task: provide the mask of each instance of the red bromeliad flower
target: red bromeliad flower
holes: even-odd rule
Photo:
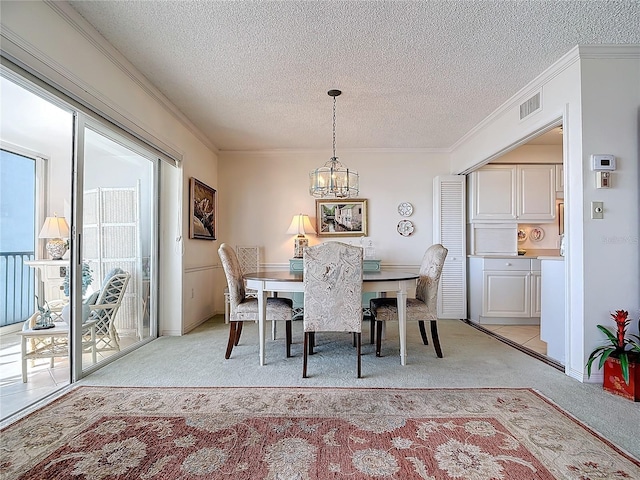
[[[626,328],[627,328],[629,322],[628,317],[628,311],[622,310],[616,310],[616,312],[610,314],[616,323],[617,327],[617,347],[623,349],[625,345]]]
[[[609,357],[615,358],[619,361],[625,383],[629,385],[629,363],[639,364],[640,360],[640,335],[631,334],[626,339],[626,333],[627,327],[630,321],[628,318],[628,311],[618,309],[615,313],[611,313],[611,316],[615,322],[617,327],[615,332],[602,325],[597,325],[597,327],[607,338],[609,343],[596,347],[589,356],[586,364],[587,370],[587,376],[590,377],[593,362],[599,359],[598,366],[601,370]],[[637,323],[640,329],[640,318]]]

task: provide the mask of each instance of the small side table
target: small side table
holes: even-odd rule
[[[63,285],[69,263],[69,260],[30,260],[23,263],[37,270],[39,274],[39,280],[43,282],[44,286],[44,299],[40,299],[42,304],[43,300],[49,301],[62,299],[64,298]]]
[[[40,313],[34,313],[31,318],[26,321],[22,330],[16,333],[21,337],[21,350],[22,376],[23,384],[27,382],[27,359],[50,358],[50,367],[52,368],[54,364],[54,358],[59,357],[65,357],[69,356],[69,325],[64,322],[54,322],[54,328],[36,330],[29,325],[34,325]],[[97,360],[96,341],[96,320],[83,323],[83,334],[82,347],[83,351],[87,348],[91,348],[92,362],[95,364]],[[27,341],[31,340],[31,348],[27,349]],[[88,328],[88,338],[84,337]]]

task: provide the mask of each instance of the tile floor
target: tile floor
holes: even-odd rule
[[[31,359],[27,362],[28,380],[27,384],[22,382],[20,343],[20,338],[14,334],[2,335],[0,342],[0,355],[2,367],[0,374],[0,418],[5,418],[19,410],[69,384],[69,364],[67,358],[56,358],[52,369],[49,359],[37,359],[32,363]]]
[[[547,351],[547,345],[545,341],[540,340],[540,329],[539,325],[489,325],[483,324],[482,327],[500,336],[504,337],[529,349],[545,356]]]
[[[49,359],[27,360],[27,366],[28,382],[22,383],[20,337],[14,333],[0,334],[0,419],[5,419],[10,416],[36,402],[52,394],[70,383],[70,369],[68,357],[55,358],[54,364],[52,369]],[[128,337],[120,336],[120,345],[123,349],[135,342]],[[98,352],[98,361],[116,353],[112,351],[108,352]],[[91,365],[91,355],[87,354],[82,358],[86,365]]]

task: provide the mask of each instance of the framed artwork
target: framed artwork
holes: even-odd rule
[[[216,226],[217,222],[216,215],[216,190],[196,179],[192,177],[190,180],[190,231],[189,229],[190,238],[197,239],[216,240]]]
[[[321,200],[316,200],[316,231],[318,236],[367,236],[367,199],[323,199]]]

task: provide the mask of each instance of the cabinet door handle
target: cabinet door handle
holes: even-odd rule
[[[510,262],[506,262],[505,266],[506,265],[507,266],[511,266],[511,263]]]

